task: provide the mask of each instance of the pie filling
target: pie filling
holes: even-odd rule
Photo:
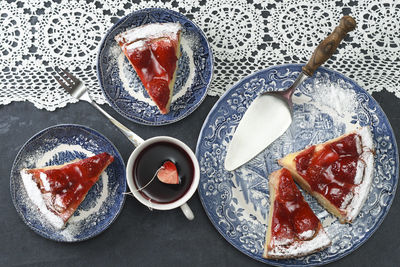
[[[343,209],[348,205],[353,195],[354,188],[362,182],[364,163],[359,156],[362,154],[361,141],[359,134],[354,133],[346,136],[334,142],[326,144],[323,148],[317,151],[315,145],[308,148],[295,157],[296,170],[308,183],[313,191],[318,192],[331,202],[336,207]]]

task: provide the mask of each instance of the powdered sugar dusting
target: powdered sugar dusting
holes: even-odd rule
[[[140,39],[149,38],[157,38],[162,37],[166,35],[176,35],[180,31],[182,27],[179,23],[152,23],[133,28],[116,36],[115,39],[117,41],[123,41],[128,43],[133,42]]]
[[[361,183],[354,189],[354,196],[350,203],[346,209],[347,214],[345,220],[352,221],[356,218],[364,204],[366,200],[370,190],[372,182],[373,177],[374,165],[374,157],[373,153],[374,149],[371,132],[369,127],[362,127],[357,133],[361,136],[362,148],[363,151],[359,158],[365,163],[365,166],[362,170],[363,178],[362,176]],[[356,170],[359,171],[359,169]]]
[[[47,178],[47,175],[46,174],[41,172],[40,175],[40,177],[39,177],[41,180],[45,190],[48,191],[50,191],[50,184]]]
[[[40,191],[35,182],[33,181],[32,174],[28,174],[25,170],[21,170],[20,174],[21,174],[22,179],[23,183],[28,195],[31,200],[37,207],[44,216],[48,222],[54,226],[55,228],[59,229],[63,228],[64,224],[63,220],[48,209],[43,199]]]
[[[312,79],[310,79],[303,84],[301,89],[304,93],[298,98],[294,97],[294,103],[308,103],[316,106],[316,108],[314,116],[322,112],[330,115],[338,121],[352,121],[352,116],[354,116],[357,108],[357,94],[351,84],[344,82],[340,80],[336,81],[332,81],[324,74],[317,72]],[[349,124],[349,129],[355,125]]]
[[[315,233],[315,231],[313,230],[309,230],[305,231],[299,234],[299,238],[302,240],[307,240],[312,238]]]
[[[273,245],[274,246],[285,246],[291,244],[294,240],[294,238],[279,238],[279,239],[275,237],[272,237],[271,242]]]
[[[329,238],[322,228],[321,228],[315,237],[309,240],[295,242],[290,245],[279,246],[274,243],[274,246],[268,252],[268,256],[279,258],[296,257],[300,256],[307,255],[316,251],[324,248],[330,245],[331,242]]]
[[[356,176],[355,174],[354,183],[355,184],[357,185],[361,183],[363,179],[365,166],[365,162],[364,161],[359,159],[357,163]]]
[[[355,109],[356,98],[356,94],[354,90],[349,89],[345,89],[334,84],[327,85],[321,85],[315,89],[319,92],[316,96],[316,101],[324,104],[329,107],[336,112],[339,116],[343,117],[347,113],[354,113]]]
[[[349,192],[344,198],[342,203],[340,207],[341,209],[345,209],[353,198],[354,196],[355,195],[351,192]]]

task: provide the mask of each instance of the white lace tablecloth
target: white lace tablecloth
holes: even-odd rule
[[[75,73],[87,84],[94,99],[100,104],[106,102],[98,85],[96,73],[96,60],[98,45],[108,29],[120,18],[134,11],[151,7],[160,7],[175,10],[185,15],[202,28],[209,40],[214,54],[214,77],[208,94],[220,96],[236,82],[255,71],[277,64],[306,62],[319,42],[332,31],[343,15],[349,14],[356,19],[358,26],[342,44],[333,58],[323,66],[336,70],[353,79],[370,93],[385,89],[400,98],[399,78],[400,74],[400,1],[347,0],[339,1],[324,0],[306,1],[239,0],[165,1],[142,1],[138,4],[125,1],[111,0],[72,1],[68,0],[43,1],[39,0],[0,0],[0,104],[4,105],[14,101],[30,101],[38,108],[45,109],[50,111],[75,101],[60,88],[46,70],[53,66],[66,67]]]

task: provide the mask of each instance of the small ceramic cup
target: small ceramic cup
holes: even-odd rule
[[[130,156],[127,163],[126,171],[127,179],[127,183],[133,196],[140,202],[145,205],[150,209],[165,210],[170,210],[175,208],[180,207],[187,219],[192,220],[194,219],[194,215],[192,211],[186,202],[190,199],[195,192],[198,186],[200,177],[199,164],[197,159],[195,155],[191,149],[185,144],[179,140],[171,137],[165,136],[159,136],[151,138],[140,143]],[[138,158],[142,151],[151,145],[158,142],[168,142],[174,144],[184,150],[190,158],[193,163],[194,172],[193,177],[191,184],[185,194],[176,200],[172,202],[165,203],[161,203],[153,202],[147,198],[143,196],[141,192],[139,192],[137,187],[134,181],[133,173],[133,169]]]

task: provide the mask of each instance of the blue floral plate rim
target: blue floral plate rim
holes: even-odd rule
[[[137,10],[121,18],[106,32],[99,45],[97,56],[97,66],[96,70],[99,83],[102,91],[111,107],[128,120],[141,124],[151,126],[160,126],[173,123],[183,119],[197,109],[204,100],[207,95],[208,89],[211,84],[213,78],[214,60],[213,54],[210,45],[206,36],[200,27],[195,23],[182,14],[176,11],[163,8],[144,8],[146,9]],[[145,113],[142,111],[135,113],[125,110],[117,105],[114,100],[110,95],[104,84],[104,77],[103,64],[101,64],[101,60],[103,57],[103,51],[108,49],[106,42],[120,32],[120,28],[127,27],[123,24],[128,20],[136,16],[141,16],[145,13],[149,14],[156,12],[173,16],[177,19],[189,24],[193,27],[191,33],[194,33],[201,39],[202,47],[208,55],[207,58],[207,66],[203,74],[206,78],[203,86],[198,86],[192,90],[201,90],[201,94],[197,97],[195,92],[191,92],[196,98],[194,103],[190,105],[186,103],[183,112],[179,111],[177,116],[171,115],[171,111],[167,114],[156,114],[156,119],[145,118],[138,113]],[[171,104],[171,108],[173,108],[173,104],[179,100],[180,105],[185,102],[186,95],[180,97]],[[138,101],[130,96],[123,100],[127,102]],[[156,107],[149,107],[148,110],[156,109]],[[195,69],[197,74],[198,72],[197,67]],[[123,85],[121,90],[125,90]],[[164,21],[155,21],[158,22],[166,22]],[[152,15],[151,19],[155,19]],[[191,87],[195,87],[194,83]]]
[[[225,233],[214,217],[215,215],[208,205],[214,199],[208,199],[204,191],[201,187],[202,182],[207,178],[201,173],[200,183],[198,191],[202,205],[205,210],[208,217],[218,232],[234,247],[246,255],[258,261],[276,266],[317,266],[330,263],[338,260],[348,255],[365,243],[379,227],[387,215],[393,202],[398,184],[399,174],[399,156],[398,147],[391,124],[383,110],[372,96],[351,79],[336,71],[328,69],[324,67],[320,67],[317,71],[330,73],[348,82],[353,85],[356,91],[365,93],[374,104],[375,112],[380,114],[383,120],[391,139],[393,147],[392,151],[394,154],[394,164],[395,170],[392,176],[393,182],[392,192],[382,215],[374,225],[372,230],[367,231],[363,239],[348,250],[332,258],[319,262],[307,263],[304,261],[305,257],[285,262],[285,260],[271,260],[263,258],[262,255],[257,255],[241,247],[231,238]],[[196,147],[196,156],[201,163],[202,147],[204,140],[204,136],[213,116],[236,89],[257,76],[279,68],[294,68],[300,71],[303,64],[284,64],[269,67],[256,72],[242,79],[234,85],[222,95],[214,105],[205,119],[199,135]],[[377,168],[375,164],[375,169]]]
[[[26,225],[37,234],[47,239],[58,242],[67,242],[65,243],[81,242],[95,237],[107,230],[115,221],[121,212],[125,202],[125,194],[122,193],[126,191],[125,165],[121,155],[117,149],[111,141],[99,132],[89,127],[77,124],[57,124],[43,129],[36,133],[23,144],[19,150],[14,160],[10,173],[10,192],[13,204],[18,214]],[[42,222],[36,220],[41,216],[39,215],[29,215],[27,204],[33,206],[30,199],[25,196],[29,204],[21,203],[20,196],[17,192],[23,187],[22,182],[18,180],[19,169],[16,169],[23,159],[24,155],[32,144],[47,134],[62,129],[80,131],[82,134],[97,138],[98,142],[104,142],[111,151],[104,151],[114,155],[114,162],[106,169],[112,168],[114,173],[120,176],[116,182],[118,186],[118,190],[121,194],[115,203],[105,203],[110,206],[111,214],[107,214],[106,222],[102,225],[96,228],[96,225],[88,228],[82,237],[78,234],[78,236],[65,238],[60,234],[60,230],[44,225],[37,225]],[[37,217],[31,220],[28,216]],[[107,197],[106,202],[110,202]],[[86,201],[84,200],[80,206]],[[93,187],[89,192],[88,197]],[[111,192],[108,196],[111,197]]]

